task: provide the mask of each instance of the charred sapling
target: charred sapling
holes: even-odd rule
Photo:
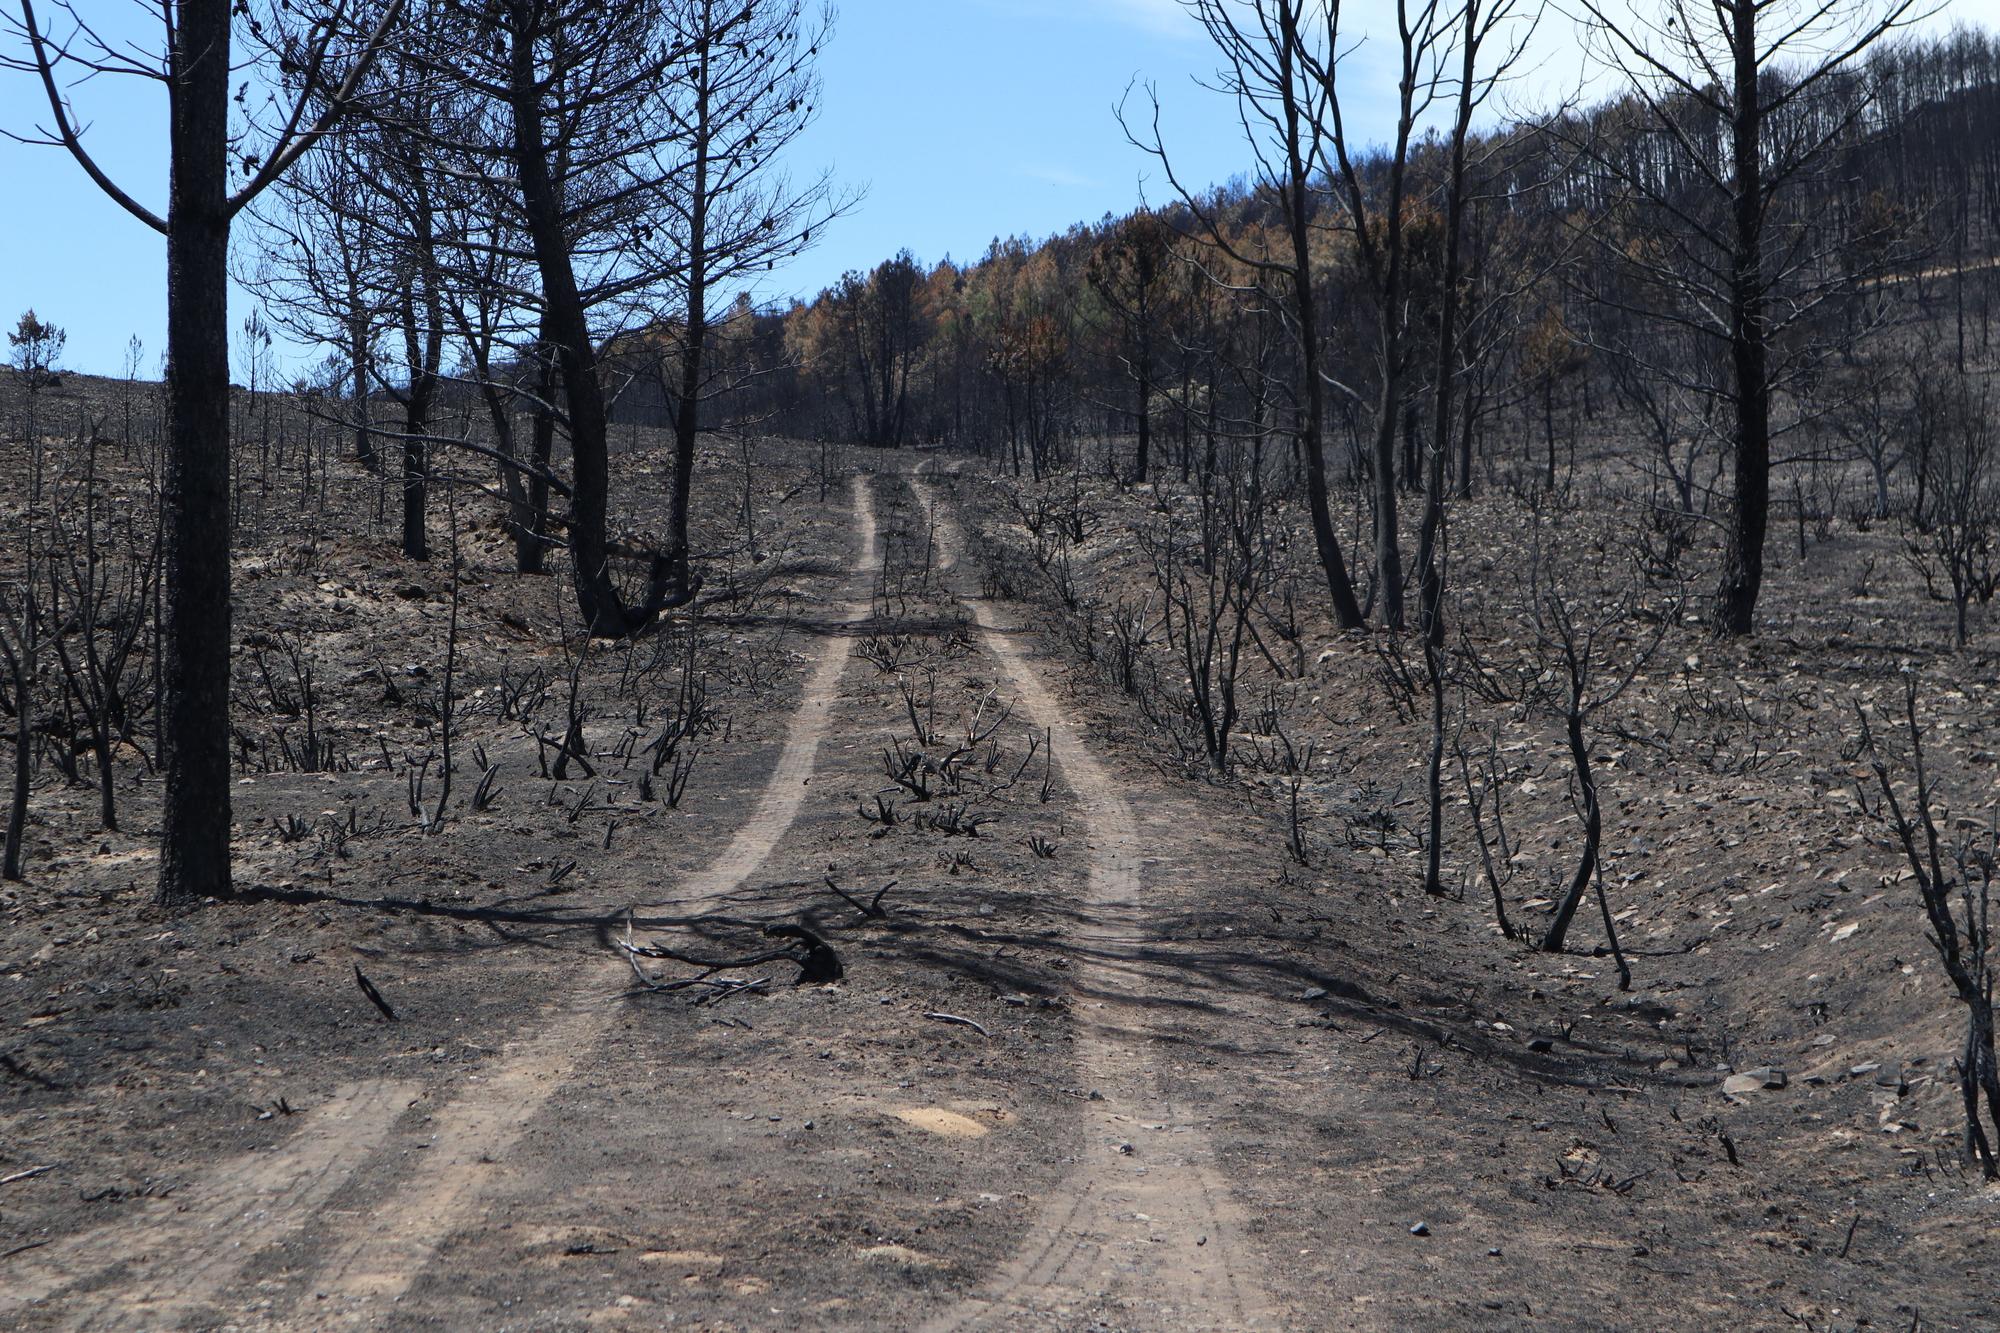
[[[22,851],[33,772],[34,685],[43,641],[34,587],[34,569],[31,560],[25,580],[16,588],[0,587],[0,662],[7,670],[6,694],[2,702],[14,723],[11,795],[3,848],[0,848],[0,878],[15,881],[22,879]]]
[[[1564,559],[1587,570],[1593,563],[1583,546],[1561,553],[1538,545],[1534,563],[1531,624],[1540,655],[1554,676],[1555,685],[1546,704],[1562,719],[1572,770],[1571,799],[1583,827],[1583,847],[1576,869],[1539,946],[1546,952],[1561,951],[1576,910],[1597,881],[1602,835],[1602,807],[1591,757],[1591,734],[1599,714],[1622,697],[1651,661],[1668,629],[1679,620],[1681,600],[1677,595],[1649,605],[1644,578],[1636,573],[1593,597],[1594,611],[1587,615],[1578,610],[1582,600],[1559,575],[1545,573]]]
[[[2000,588],[2000,550],[1996,550],[1996,517],[2000,515],[2000,438],[1994,433],[1988,399],[1961,380],[1941,405],[1936,438],[1919,463],[1928,502],[1913,519],[1905,541],[1906,556],[1933,600],[1950,603],[1954,614],[1954,644],[1962,649],[1967,641],[1970,606],[1988,604]]]
[[[1876,813],[1889,828],[1910,869],[1929,928],[1930,943],[1967,1016],[1966,1040],[1958,1065],[1968,1153],[1976,1157],[1987,1180],[2000,1179],[2000,1065],[1996,1065],[1993,962],[1990,909],[2000,837],[1992,827],[1947,842],[1938,825],[1951,822],[1931,782],[1917,710],[1915,676],[1905,679],[1902,716],[1896,721],[1907,743],[1907,772],[1902,783],[1911,803],[1906,807],[1895,776],[1864,710],[1857,704],[1860,754],[1867,759],[1881,800]],[[1990,1136],[1979,1111],[1983,1097]]]

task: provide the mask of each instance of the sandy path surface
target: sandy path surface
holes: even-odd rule
[[[1215,1166],[1215,1155],[1202,1119],[1167,1096],[1156,1076],[1148,976],[1139,959],[1150,937],[1140,838],[1131,806],[1018,643],[1019,634],[989,600],[967,598],[986,646],[995,654],[1029,721],[1047,730],[1057,762],[1080,797],[1090,853],[1087,899],[1075,942],[1083,966],[1078,991],[1094,996],[1079,1007],[1079,1066],[1090,1092],[1082,1154],[1062,1188],[1047,1201],[1024,1249],[973,1296],[930,1323],[933,1330],[1045,1327],[1089,1320],[1123,1329],[1229,1329],[1279,1326],[1253,1254],[1240,1235],[1241,1219]],[[963,536],[920,478],[912,486],[936,527],[940,564],[949,572],[963,547]]]
[[[178,1328],[212,1307],[260,1253],[302,1229],[383,1144],[422,1088],[417,1084],[380,1080],[345,1087],[325,1105],[309,1110],[299,1131],[278,1147],[229,1159],[128,1219],[16,1256],[0,1296],[0,1317],[55,1297],[58,1328]],[[472,1216],[527,1125],[603,1036],[618,1012],[612,997],[630,975],[624,962],[608,960],[585,969],[569,990],[433,1117],[417,1167],[377,1206],[339,1218],[299,1307],[276,1321],[290,1326],[369,1325],[411,1285],[455,1229]],[[851,649],[845,634],[820,637],[779,756],[754,809],[719,856],[683,883],[671,906],[693,912],[738,888],[756,872],[789,829],[803,800]],[[833,617],[839,627],[865,618],[877,546],[871,492],[859,477],[853,490],[856,563]]]
[[[608,997],[629,975],[624,963],[613,961],[590,970],[573,997],[538,1024],[535,1033],[509,1050],[496,1072],[438,1113],[423,1169],[377,1209],[357,1217],[312,1278],[294,1318],[301,1326],[329,1322],[367,1325],[406,1291],[457,1227],[477,1208],[503,1158],[555,1089],[572,1078],[579,1062],[599,1043],[618,1011]],[[695,913],[741,886],[764,864],[797,817],[851,651],[847,637],[835,633],[819,639],[798,706],[788,723],[783,748],[755,808],[724,851],[705,870],[684,880],[681,893],[660,904]],[[874,571],[876,540],[871,494],[864,479],[854,481],[857,564],[834,617],[836,625],[851,625],[868,615],[869,579]]]
[[[0,1313],[36,1306],[63,1329],[206,1327],[227,1310],[239,1325],[286,1328],[381,1327],[422,1317],[413,1292],[455,1236],[469,1235],[544,1168],[529,1132],[557,1110],[551,1100],[600,1065],[629,975],[623,960],[604,958],[574,970],[544,1009],[439,1105],[423,1108],[423,1084],[382,1078],[345,1086],[278,1146],[223,1161],[130,1217],[14,1258]],[[1088,874],[1066,944],[1079,963],[1074,983],[1080,1143],[1056,1188],[1028,1196],[1033,1218],[1012,1257],[962,1270],[956,1297],[924,1326],[939,1329],[1105,1326],[1128,1330],[1276,1328],[1284,1322],[1218,1167],[1207,1112],[1170,1094],[1162,1076],[1172,979],[1147,960],[1160,941],[1141,828],[1127,793],[1091,748],[999,607],[958,591],[1020,720],[1048,735],[1054,761],[1075,797]],[[852,649],[848,632],[816,637],[797,704],[761,793],[722,851],[651,907],[666,917],[691,917],[720,908],[771,868],[796,825],[831,736]],[[872,483],[857,477],[852,498],[856,561],[826,624],[843,631],[867,619],[879,561]],[[919,479],[911,493],[933,520],[940,568],[952,570],[964,539]],[[274,1264],[295,1274],[259,1302],[252,1279]]]

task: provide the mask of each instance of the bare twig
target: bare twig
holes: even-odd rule
[[[357,963],[352,970],[358,986],[375,1008],[390,1022],[398,1022],[398,1015],[362,971]]]
[[[948,1013],[935,1011],[927,1011],[922,1016],[927,1019],[970,1028],[978,1032],[984,1037],[990,1037],[990,1032],[980,1023],[972,1019]]]

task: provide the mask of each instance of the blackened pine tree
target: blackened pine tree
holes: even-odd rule
[[[166,239],[168,275],[167,436],[163,483],[162,700],[163,803],[158,899],[171,906],[231,894],[229,704],[230,591],[228,246],[233,219],[339,119],[384,41],[402,0],[372,6],[365,0],[285,0],[258,14],[240,0],[176,0],[160,6],[163,40],[153,57],[101,35],[67,0],[57,0],[68,34],[43,26],[30,0],[5,19],[27,54],[3,57],[7,67],[38,76],[51,116],[36,141],[62,146],[111,199]],[[63,84],[98,75],[129,75],[157,81],[169,92],[169,190],[165,216],[148,208],[103,170],[88,149]],[[257,56],[266,57],[283,104],[268,134],[250,119],[231,119],[232,42],[240,26]]]

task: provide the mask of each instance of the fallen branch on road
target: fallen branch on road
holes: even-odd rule
[[[633,911],[628,907],[624,937],[613,944],[622,951],[644,991],[657,992],[676,991],[698,986],[731,991],[761,986],[768,978],[749,983],[728,979],[716,980],[716,973],[759,966],[776,961],[794,962],[801,970],[794,984],[821,984],[841,980],[845,967],[832,947],[804,927],[779,923],[764,926],[764,935],[793,940],[798,943],[733,958],[712,958],[689,954],[658,944],[639,944],[633,936]],[[639,958],[668,960],[703,969],[698,976],[682,978],[655,978],[639,965]]]
[[[922,1016],[927,1019],[967,1027],[979,1032],[981,1036],[990,1038],[990,1033],[986,1027],[972,1019],[939,1011],[927,1011]]]

